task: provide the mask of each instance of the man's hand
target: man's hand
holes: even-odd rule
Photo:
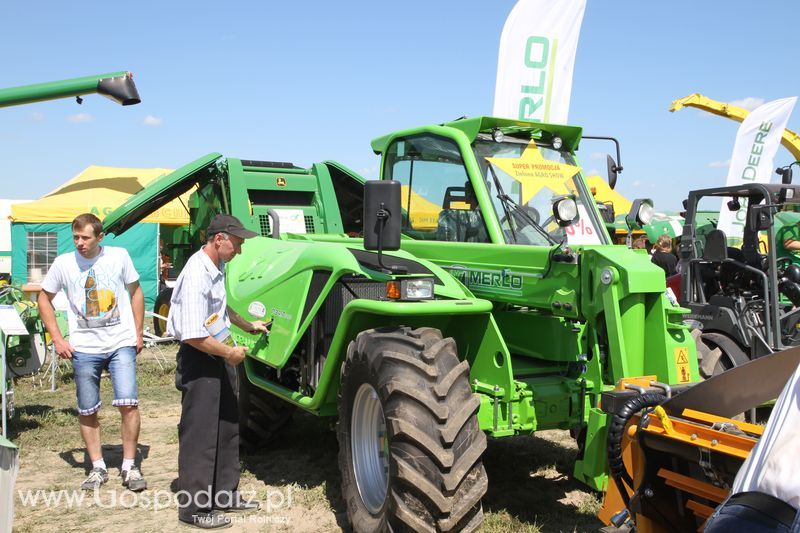
[[[59,357],[63,359],[71,359],[73,354],[74,350],[70,343],[63,338],[59,339],[54,339],[54,348]]]
[[[137,333],[136,350],[137,355],[141,353],[143,346],[143,334],[144,333],[141,332]]]
[[[253,334],[262,332],[265,333],[269,333],[268,327],[272,322],[258,321],[251,321],[250,326],[249,333]]]
[[[244,360],[246,353],[247,348],[244,346],[236,346],[231,348],[226,359],[228,363],[232,366],[237,366]]]

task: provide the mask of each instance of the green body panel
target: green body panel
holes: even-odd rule
[[[248,376],[254,384],[311,412],[322,415],[335,415],[339,369],[348,344],[363,330],[385,326],[434,327],[455,338],[462,353],[473,359],[489,350],[503,354],[503,345],[490,313],[491,302],[471,298],[455,280],[433,265],[427,265],[441,283],[436,285],[437,300],[409,302],[363,299],[357,299],[345,304],[337,321],[335,332],[325,356],[319,384],[313,391],[294,389],[260,376],[254,363],[277,369],[284,368],[291,357],[297,355],[301,342],[335,284],[343,276],[354,275],[378,284],[382,290],[391,276],[361,266],[350,250],[363,250],[358,240],[352,239],[348,248],[331,244],[296,238],[285,240],[255,238],[246,242],[240,255],[227,266],[228,304],[247,320],[269,319],[273,321],[269,339],[252,336],[234,328],[234,339],[251,348],[247,364]],[[325,272],[327,281],[315,291],[310,283],[315,272]],[[251,315],[254,301],[266,307],[266,316]],[[412,256],[398,251],[394,256],[413,260]],[[494,373],[501,382],[502,369],[495,369]],[[506,390],[511,381],[506,371]]]
[[[607,459],[606,455],[608,430],[608,416],[600,408],[591,408],[588,413],[586,428],[586,436],[584,452],[577,460],[573,471],[574,476],[595,490],[602,491],[606,490],[608,478],[607,473]]]

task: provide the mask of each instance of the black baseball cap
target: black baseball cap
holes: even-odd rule
[[[225,214],[217,214],[208,226],[206,233],[209,237],[218,233],[225,233],[236,236],[240,238],[245,239],[258,236],[256,232],[246,229],[236,217]]]

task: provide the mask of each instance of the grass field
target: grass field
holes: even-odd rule
[[[69,364],[62,363],[57,390],[51,393],[49,382],[37,383],[31,378],[18,379],[15,388],[17,415],[10,427],[10,437],[20,448],[20,470],[16,485],[15,532],[109,531],[156,532],[178,527],[174,496],[178,449],[177,428],[180,412],[180,396],[174,385],[174,347],[166,348],[160,365],[153,349],[146,349],[139,359],[138,376],[142,429],[139,448],[142,470],[149,482],[148,490],[136,497],[121,487],[118,476],[121,454],[118,411],[111,407],[111,382],[105,377],[100,390],[104,406],[100,412],[105,457],[111,479],[97,495],[76,491],[89,469],[78,428],[74,385]],[[491,440],[483,460],[491,483],[483,502],[485,517],[483,532],[502,533],[594,531],[603,525],[595,518],[600,497],[569,477],[577,450],[566,432],[550,431],[530,437]],[[340,493],[336,456],[338,447],[331,421],[297,413],[283,436],[268,447],[242,457],[241,489],[262,501],[262,510],[248,515],[238,515],[233,531],[347,531],[346,515]],[[54,498],[61,493],[62,500],[44,503],[44,495]],[[83,500],[67,501],[67,497],[79,498],[83,493]]]

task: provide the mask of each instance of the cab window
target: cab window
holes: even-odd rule
[[[384,178],[397,180],[401,183],[403,216],[402,227],[404,234],[415,239],[458,242],[489,242],[486,226],[457,145],[453,140],[430,134],[402,138],[395,141],[388,148],[385,159]]]

